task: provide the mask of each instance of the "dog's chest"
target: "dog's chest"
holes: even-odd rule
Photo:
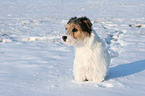
[[[76,64],[87,65],[91,62],[93,62],[90,60],[94,58],[93,54],[94,55],[92,50],[86,47],[81,47],[83,48],[76,48],[75,61]]]

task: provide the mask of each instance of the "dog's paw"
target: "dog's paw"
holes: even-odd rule
[[[75,81],[80,82],[82,82],[86,80],[85,77],[86,76],[77,76],[76,78],[75,76]]]
[[[86,80],[83,79],[75,79],[76,82],[82,82]]]
[[[103,77],[94,77],[93,80],[93,82],[103,82],[105,78]]]

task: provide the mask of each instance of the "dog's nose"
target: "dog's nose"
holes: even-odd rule
[[[64,36],[62,38],[65,42],[67,38],[67,36]]]

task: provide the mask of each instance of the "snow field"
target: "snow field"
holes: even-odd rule
[[[144,82],[145,78],[144,73],[145,75],[145,30],[144,5],[144,0],[128,0],[124,2],[124,0],[119,0],[111,2],[109,0],[95,1],[96,0],[83,1],[79,0],[77,4],[75,0],[71,1],[59,0],[58,2],[54,1],[45,0],[45,1],[38,0],[30,1],[17,0],[13,1],[8,0],[4,1],[0,1],[0,59],[0,96],[97,96],[95,95],[102,96],[144,96],[145,84]],[[73,69],[74,50],[75,51],[73,47],[68,47],[61,42],[61,36],[65,33],[64,30],[65,25],[69,18],[73,16],[86,16],[90,18],[93,24],[93,27],[99,36],[105,40],[107,47],[112,58],[108,76],[105,81],[100,83],[86,82],[75,82],[73,78],[72,67]]]
[[[107,78],[104,82],[100,83],[84,82],[86,83],[77,83],[73,80],[73,76],[72,72],[73,64],[74,50],[73,48],[69,48],[61,43],[61,35],[56,36],[40,37],[39,36],[35,37],[27,36],[27,38],[23,37],[19,37],[15,35],[2,35],[7,37],[12,42],[1,42],[2,47],[1,48],[1,53],[3,53],[3,57],[1,57],[3,64],[1,64],[2,68],[1,75],[3,78],[1,81],[1,85],[3,85],[3,95],[13,94],[15,96],[16,94],[31,95],[44,94],[44,93],[48,94],[52,94],[52,92],[57,90],[57,93],[52,95],[56,95],[60,94],[60,91],[63,91],[62,96],[63,94],[73,94],[72,90],[76,91],[76,87],[77,88],[85,90],[86,94],[90,94],[87,87],[91,87],[91,89],[98,88],[95,90],[108,90],[103,88],[108,88],[114,90],[114,88],[118,90],[126,87],[130,90],[132,89],[130,84],[126,84],[126,80],[128,82],[133,79],[137,82],[136,76],[137,72],[143,71],[145,66],[141,64],[145,62],[145,61],[140,61],[133,63],[128,63],[133,61],[130,57],[128,57],[129,53],[127,49],[137,51],[136,47],[138,45],[139,48],[143,47],[142,42],[144,45],[143,39],[144,35],[144,27],[138,28],[133,28],[133,32],[131,27],[128,25],[131,23],[121,24],[125,21],[124,19],[120,20],[110,20],[98,18],[99,22],[94,24],[94,28],[98,33],[106,42],[108,46],[109,52],[113,59],[111,64],[109,74]],[[138,37],[132,41],[134,34],[137,34]],[[65,24],[64,20],[63,20],[57,23]],[[145,51],[144,49],[140,50],[140,54]],[[123,51],[127,57],[122,56]],[[130,64],[121,65],[125,62]],[[126,36],[131,37],[126,40]],[[142,40],[138,41],[138,38],[142,38]],[[144,77],[140,76],[139,80]],[[138,54],[138,51],[133,53]],[[132,48],[129,47],[131,43]],[[133,56],[136,60],[138,58]],[[15,86],[12,88],[8,86]],[[137,22],[136,20],[131,22]],[[128,68],[132,65],[132,68]],[[69,90],[66,92],[63,90]],[[81,95],[85,95],[82,92]],[[103,23],[105,22],[110,21],[107,23]],[[134,48],[135,46],[135,50],[131,49]],[[59,32],[55,34],[60,34]],[[140,57],[137,57],[141,59],[141,55]],[[118,58],[120,60],[115,60]],[[136,46],[133,45],[136,43]],[[54,38],[56,41],[54,42]],[[15,36],[12,38],[10,37]],[[75,93],[78,94],[80,93]]]

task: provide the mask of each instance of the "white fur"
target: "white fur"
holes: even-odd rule
[[[67,34],[67,39],[65,43],[68,45],[72,45],[75,46],[76,50],[76,52],[74,62],[74,68],[73,73],[74,71],[74,77],[76,81],[81,82],[86,80],[87,79],[89,81],[100,82],[104,80],[107,74],[108,69],[110,62],[110,57],[108,52],[106,48],[104,43],[95,32],[96,31],[92,31],[92,32],[90,37],[86,37],[83,41],[79,41],[79,40],[73,38],[72,36],[68,35]]]

